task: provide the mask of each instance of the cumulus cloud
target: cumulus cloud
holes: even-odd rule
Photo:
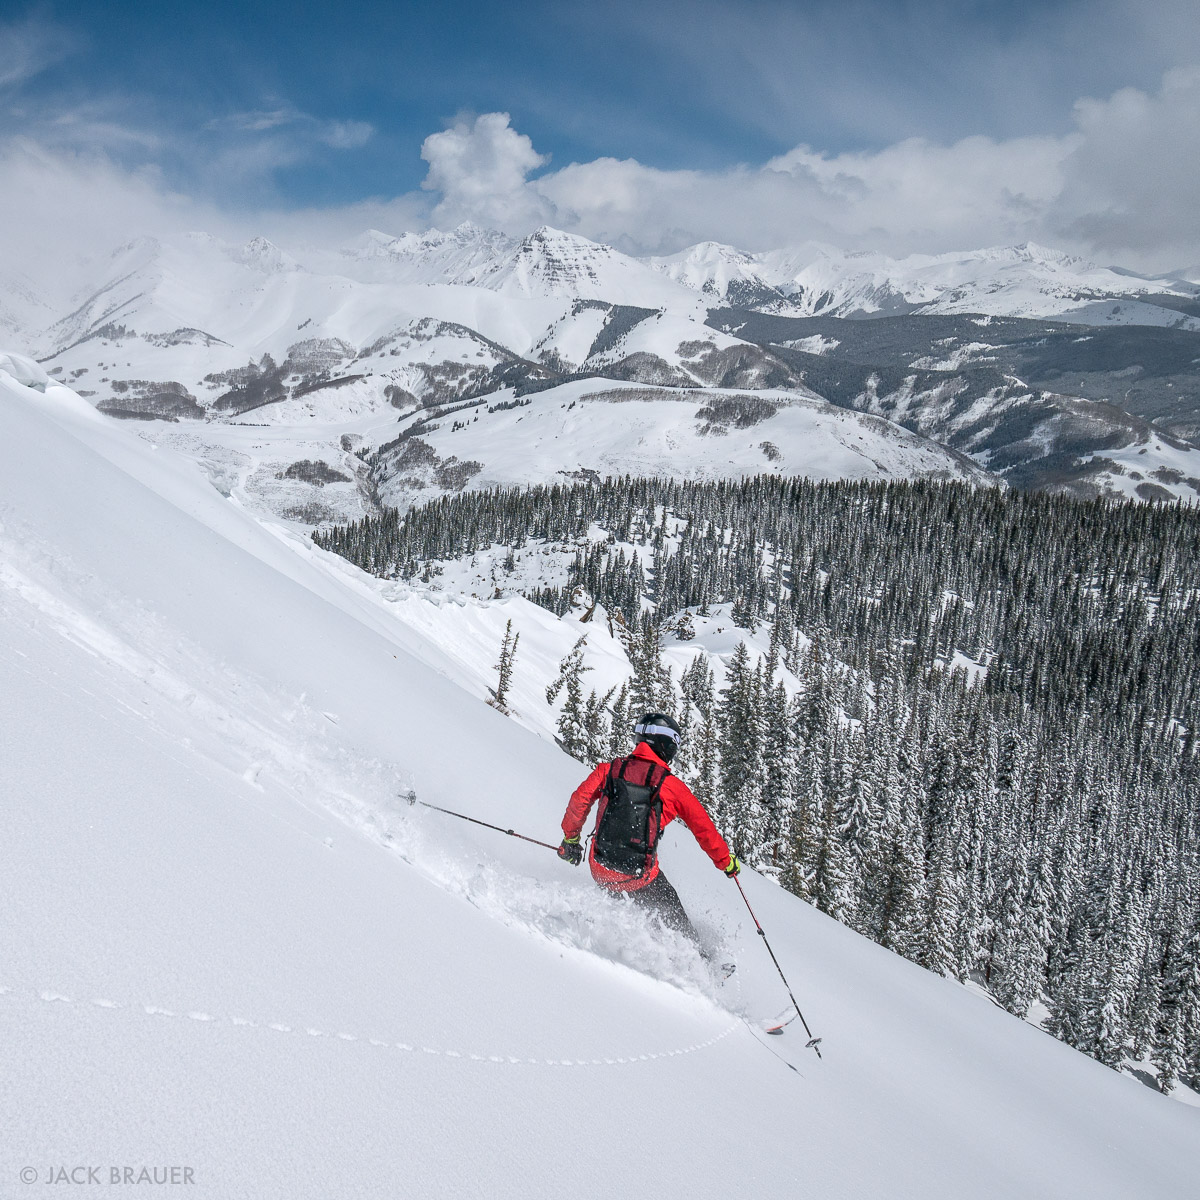
[[[1127,87],[1105,100],[1083,99],[1074,106],[1079,136],[1064,164],[1065,184],[1048,219],[1051,235],[1107,248],[1110,252],[1167,266],[1200,263],[1200,71],[1200,67],[1169,71],[1155,96]]]
[[[1127,88],[1105,99],[1082,99],[1074,106],[1072,130],[1061,134],[1000,139],[976,136],[944,144],[914,137],[876,151],[830,154],[802,145],[761,165],[743,165],[723,171],[660,170],[629,159],[602,158],[527,178],[544,160],[504,114],[488,114],[427,139],[422,154],[431,165],[424,187],[442,193],[434,215],[437,220],[469,219],[519,233],[542,221],[640,253],[672,251],[697,240],[727,241],[751,250],[820,239],[851,249],[878,249],[892,253],[933,252],[1028,240],[1048,242],[1107,261],[1120,259],[1143,269],[1166,269],[1200,258],[1200,68],[1171,70],[1156,93]]]
[[[666,251],[695,240],[729,241],[753,250],[809,240],[832,241],[849,249],[938,250],[1022,238],[1061,187],[1062,141],[1051,138],[1032,138],[1000,143],[984,138],[969,138],[946,148],[914,139],[872,154],[825,155],[804,145],[759,167],[740,167],[724,172],[658,171],[635,162],[606,159],[571,166],[535,182],[536,189],[552,204],[556,219],[585,234],[643,250]]]
[[[303,158],[316,145],[355,146],[371,137],[370,126],[309,118],[287,104],[273,104],[225,118],[222,126],[184,144],[122,118],[120,110],[103,104],[45,115],[30,133],[0,139],[0,271],[20,269],[51,291],[60,279],[79,278],[79,257],[107,250],[138,235],[205,230],[232,241],[261,233],[290,248],[343,243],[370,227],[396,232],[468,220],[520,234],[544,222],[638,253],[670,252],[701,239],[719,240],[755,250],[814,240],[896,254],[950,250],[1033,240],[1147,271],[1200,264],[1200,69],[1175,69],[1153,90],[1128,89],[1075,103],[1065,132],[1007,139],[969,137],[948,143],[910,138],[879,150],[834,154],[803,145],[768,161],[720,170],[663,170],[630,159],[600,158],[547,171],[548,160],[503,112],[464,118],[425,139],[420,151],[428,167],[422,191],[318,209],[290,209],[265,188],[259,201],[217,205],[161,167],[167,151],[188,156],[190,177],[260,179]]]
[[[457,121],[452,127],[425,138],[420,154],[430,167],[421,187],[440,193],[441,198],[434,211],[434,219],[448,225],[465,219],[500,228],[523,227],[537,223],[552,214],[549,206],[537,190],[527,185],[527,175],[550,160],[534,150],[531,138],[512,129],[509,113],[495,112]]]

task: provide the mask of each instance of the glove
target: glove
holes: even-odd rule
[[[731,853],[729,863],[724,871],[727,877],[732,878],[736,877],[739,873],[741,869],[741,864],[737,858]]]
[[[582,860],[582,848],[580,838],[577,836],[573,838],[564,838],[557,851],[559,857],[574,865],[579,865]]]

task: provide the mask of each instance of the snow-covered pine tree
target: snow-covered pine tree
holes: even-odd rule
[[[824,746],[823,781],[823,795],[818,838],[812,873],[812,893],[815,904],[820,910],[845,923],[851,924],[857,912],[857,898],[854,891],[855,882],[848,865],[843,839],[846,758],[834,737]]]
[[[586,701],[583,695],[582,674],[592,669],[584,663],[584,648],[588,639],[585,633],[579,637],[572,649],[559,663],[559,675],[546,690],[547,704],[553,704],[561,692],[566,692],[557,724],[559,742],[565,752],[583,762],[589,758],[590,742],[587,725]]]
[[[1200,1007],[1200,922],[1194,919],[1191,929],[1168,949],[1158,1021],[1150,1058],[1156,1070],[1160,1090],[1169,1093],[1180,1078],[1189,1083],[1200,1082]]]
[[[748,855],[761,845],[761,804],[764,731],[761,701],[761,669],[751,668],[749,651],[744,642],[739,642],[726,668],[726,683],[720,694],[718,717],[720,764],[720,815],[740,854]]]
[[[615,699],[612,703],[609,730],[608,748],[603,757],[611,760],[629,753],[632,723],[629,702],[629,687],[627,683],[622,683]]]
[[[590,692],[584,708],[583,727],[585,749],[584,761],[590,764],[595,764],[610,757],[610,732],[606,718],[617,689],[613,686],[601,698],[594,689]]]
[[[774,875],[779,869],[786,850],[784,844],[794,804],[792,786],[795,774],[795,758],[797,751],[797,738],[789,720],[791,704],[785,687],[781,679],[765,691],[763,719],[763,783],[761,791],[762,821],[758,851],[754,865]]]
[[[673,699],[670,678],[662,663],[662,628],[649,612],[641,616],[636,636],[633,640],[630,656],[633,671],[629,686],[630,711],[636,716],[649,712],[670,707]]]
[[[499,675],[493,697],[488,701],[499,711],[509,716],[508,698],[520,635],[519,631],[514,637],[512,630],[512,619],[506,622],[506,628],[500,651],[499,659],[494,668]]]

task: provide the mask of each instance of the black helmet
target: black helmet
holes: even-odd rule
[[[660,713],[647,713],[640,718],[634,729],[635,736],[639,741],[647,743],[654,752],[665,762],[669,763],[677,752],[681,736],[680,726],[670,716]]]

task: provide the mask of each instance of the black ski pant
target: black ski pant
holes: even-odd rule
[[[686,936],[700,949],[701,944],[699,937],[674,887],[661,870],[649,884],[627,892],[633,901],[658,915],[664,925]]]

